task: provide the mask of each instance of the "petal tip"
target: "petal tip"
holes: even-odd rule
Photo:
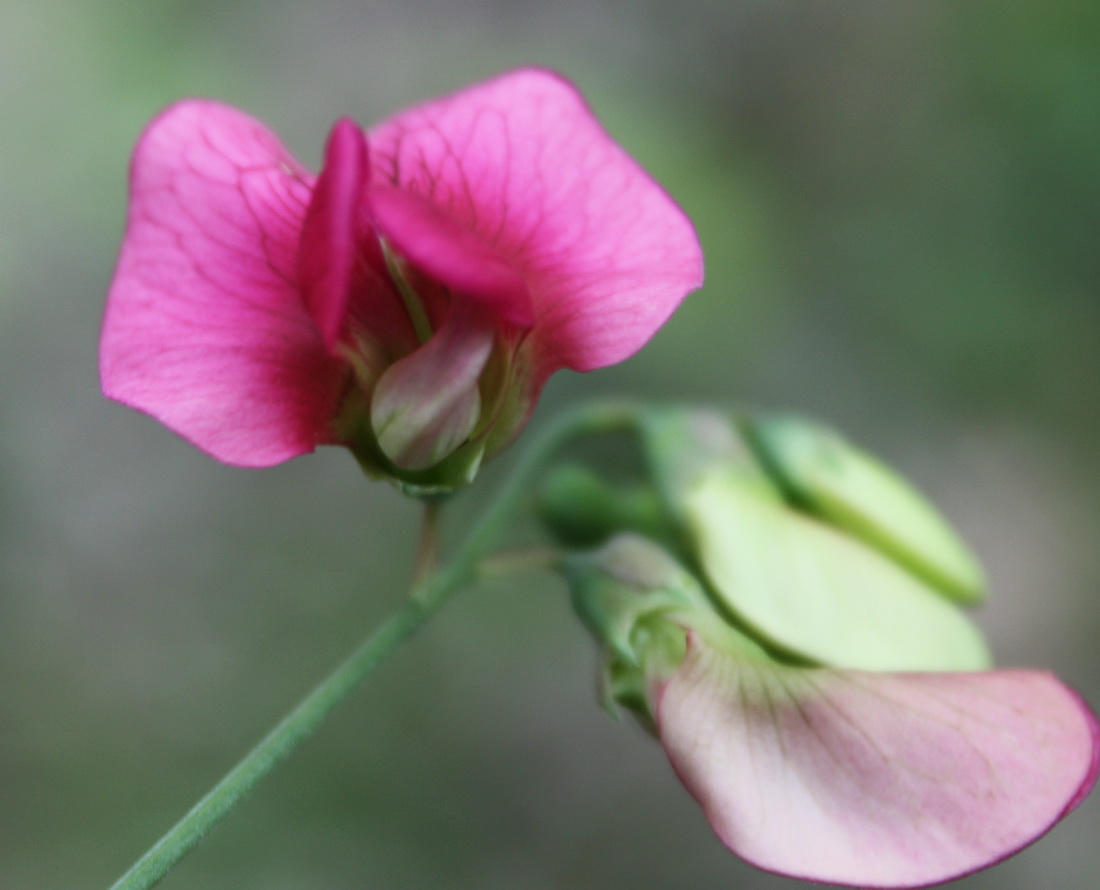
[[[936,885],[996,865],[1042,837],[1083,799],[1097,779],[1097,717],[1076,693],[1045,672],[1009,671],[963,674],[880,674],[793,669],[736,659],[693,642],[682,668],[662,690],[657,715],[661,740],[677,775],[702,806],[717,835],[730,850],[768,872],[853,887],[912,888]]]

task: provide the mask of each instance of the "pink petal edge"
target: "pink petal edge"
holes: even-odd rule
[[[491,247],[440,211],[425,197],[388,186],[374,186],[370,194],[370,208],[379,230],[394,247],[421,270],[459,295],[477,300],[491,307],[508,321],[521,326],[529,326],[532,321],[530,301],[524,280],[512,267],[497,257]]]
[[[1083,699],[1048,673],[1029,671],[971,673],[884,674],[798,669],[752,663],[713,651],[693,638],[685,663],[660,692],[657,712],[661,741],[678,776],[703,807],[714,830],[729,849],[762,869],[804,879],[864,887],[918,887],[941,883],[997,863],[1042,836],[1083,799],[1096,781],[1100,751],[1100,726]]]
[[[327,140],[322,171],[315,184],[301,232],[299,260],[299,276],[305,301],[331,353],[335,349],[346,320],[357,258],[358,227],[369,178],[369,153],[364,135],[352,120],[343,117],[333,127]]]
[[[541,69],[520,69],[395,115],[370,131],[374,180],[429,201],[452,229],[469,233],[515,271],[527,285],[535,318],[537,379],[561,367],[584,371],[620,362],[642,347],[702,279],[702,254],[691,223],[677,205],[606,133],[573,86],[556,74]]]
[[[298,242],[313,180],[267,128],[251,117],[219,103],[192,99],[172,106],[150,123],[137,144],[131,167],[131,196],[127,228],[118,266],[109,293],[101,341],[101,376],[105,395],[150,414],[222,462],[244,466],[269,466],[307,452],[330,438],[329,425],[343,368],[330,358],[297,289]]]

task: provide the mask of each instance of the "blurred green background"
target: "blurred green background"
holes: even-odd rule
[[[95,340],[122,227],[128,152],[143,123],[174,98],[201,94],[234,103],[266,121],[312,166],[331,120],[348,113],[366,124],[400,107],[520,64],[551,65],[578,82],[611,132],[662,181],[695,220],[708,257],[708,283],[639,356],[614,370],[553,380],[533,423],[587,395],[624,394],[797,408],[830,420],[907,472],[937,499],[987,562],[996,592],[981,618],[1002,664],[1049,666],[1100,704],[1100,485],[1100,4],[997,1],[952,3],[516,0],[196,0],[5,0],[0,7],[0,887],[105,888],[401,597],[418,516],[391,488],[365,483],[348,454],[333,448],[265,472],[225,469],[144,417],[98,395]],[[168,890],[403,888],[784,888],[797,884],[744,866],[721,847],[651,741],[629,724],[615,725],[594,704],[595,655],[556,581],[536,576],[467,593],[367,685],[290,762],[162,884]],[[1038,845],[992,871],[957,882],[966,888],[1085,888],[1100,874],[1100,803],[1094,798]],[[510,462],[503,457],[455,510],[468,517]]]

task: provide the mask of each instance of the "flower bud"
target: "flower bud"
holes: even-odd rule
[[[597,547],[617,532],[632,531],[660,539],[667,526],[661,501],[650,485],[614,486],[590,470],[577,464],[567,464],[555,468],[539,488],[536,506],[539,517],[560,544],[573,548]]]
[[[973,670],[988,667],[988,655],[980,634],[968,619],[925,578],[894,558],[894,549],[878,547],[878,537],[854,534],[830,517],[812,514],[788,494],[784,483],[759,456],[733,418],[719,412],[665,410],[652,413],[643,427],[652,473],[682,531],[687,546],[719,603],[761,643],[790,657],[815,663],[870,670]],[[882,484],[888,507],[894,501],[924,504],[914,493],[908,502],[901,497],[908,489]],[[875,490],[868,487],[861,493],[872,504]],[[936,516],[925,504],[925,515]]]

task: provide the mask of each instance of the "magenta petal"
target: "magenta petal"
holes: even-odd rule
[[[1098,743],[1097,720],[1078,696],[1049,673],[1008,671],[967,674],[880,674],[785,668],[720,654],[693,639],[685,664],[661,691],[657,714],[661,740],[678,775],[704,808],[714,830],[730,849],[761,868],[802,878],[865,887],[915,887],[941,882],[996,863],[1042,835],[1082,799],[1096,780]]]
[[[365,138],[353,120],[343,118],[333,126],[326,145],[324,165],[315,185],[301,233],[299,274],[305,301],[330,351],[334,350],[346,319],[357,257],[357,234],[369,173],[368,151]]]
[[[385,181],[432,204],[449,225],[468,232],[525,280],[534,313],[538,378],[561,366],[587,371],[623,360],[645,344],[689,292],[702,282],[702,256],[693,228],[678,206],[604,131],[574,88],[562,78],[545,71],[525,68],[399,114],[370,132],[375,181]]]
[[[297,286],[298,244],[312,179],[263,125],[243,113],[213,102],[190,101],[170,107],[150,124],[138,143],[132,162],[129,218],[119,263],[109,294],[101,344],[101,376],[105,395],[151,414],[219,460],[242,466],[268,466],[313,450],[316,444],[332,439],[329,427],[344,369],[327,355],[322,339],[303,302]]]
[[[379,230],[394,247],[422,271],[457,293],[477,300],[493,307],[503,318],[520,326],[529,326],[533,320],[529,296],[522,277],[475,235],[444,215],[435,205],[421,196],[382,185],[371,189],[370,206]]]

